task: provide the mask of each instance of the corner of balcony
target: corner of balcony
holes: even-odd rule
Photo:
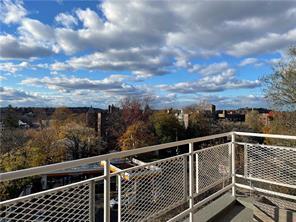
[[[296,148],[274,144],[266,144],[264,139],[269,138],[274,142],[278,140],[295,141],[296,136],[292,136],[235,132],[231,132],[153,146],[49,165],[0,174],[0,182],[11,181],[31,177],[38,178],[43,181],[42,190],[0,202],[0,221],[107,221],[200,221],[290,221],[296,221]],[[81,174],[91,174],[95,176],[55,187],[48,187],[47,181],[54,178]],[[178,150],[178,152],[170,152],[171,156],[142,161],[139,157],[162,150]]]

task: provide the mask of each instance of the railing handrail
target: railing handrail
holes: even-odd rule
[[[220,138],[230,136],[232,132],[227,133],[217,134],[213,135],[184,140],[150,146],[139,148],[132,150],[118,152],[101,155],[75,160],[68,161],[52,164],[24,169],[10,172],[0,173],[0,182],[10,180],[18,179],[36,175],[45,174],[54,171],[66,169],[75,167],[87,164],[96,163],[105,160],[110,160],[118,158],[122,158],[139,154],[156,151],[168,148],[177,147],[177,146],[186,145],[190,143],[200,142]]]
[[[268,138],[281,139],[296,140],[296,136],[287,135],[273,134],[266,134],[258,133],[242,132],[232,132],[236,135],[241,136],[258,137]]]
[[[239,132],[229,132],[207,136],[190,139],[173,142],[161,144],[139,148],[132,150],[118,152],[101,155],[75,160],[68,161],[52,164],[24,169],[10,172],[0,173],[0,182],[10,180],[18,179],[47,173],[59,170],[62,170],[79,166],[87,164],[96,163],[105,160],[110,160],[118,158],[122,158],[139,154],[156,151],[173,147],[199,142],[215,139],[232,135],[247,136],[283,139],[296,140],[296,136],[281,135],[275,134],[263,134],[259,133]]]

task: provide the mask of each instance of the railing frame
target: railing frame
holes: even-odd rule
[[[236,193],[236,188],[240,188],[259,191],[260,192],[275,195],[286,198],[296,200],[295,196],[280,193],[240,184],[236,182],[235,178],[238,177],[256,181],[269,183],[274,185],[285,186],[289,188],[296,188],[296,186],[258,179],[259,178],[246,177],[243,175],[236,174],[235,161],[235,145],[242,145],[246,143],[236,142],[236,136],[260,137],[269,138],[293,140],[296,140],[296,136],[277,135],[240,132],[230,132],[215,135],[180,141],[141,148],[133,150],[109,154],[103,155],[77,160],[59,163],[50,165],[31,168],[17,171],[2,173],[0,175],[0,182],[48,173],[53,171],[76,167],[81,165],[106,161],[104,168],[104,175],[99,177],[93,178],[87,180],[42,192],[14,199],[1,202],[1,204],[17,201],[21,201],[35,195],[39,195],[57,190],[62,190],[75,185],[76,184],[89,183],[89,203],[90,207],[89,212],[89,221],[95,221],[95,181],[104,179],[104,221],[109,222],[110,220],[110,176],[116,176],[118,188],[118,219],[121,220],[121,176],[127,171],[134,168],[142,167],[144,166],[137,166],[125,170],[121,170],[115,173],[110,173],[110,162],[112,159],[125,157],[175,147],[182,145],[188,145],[189,147],[188,153],[177,156],[183,156],[185,167],[184,171],[185,175],[185,188],[184,193],[188,196],[184,201],[189,203],[189,208],[181,213],[170,219],[169,221],[175,221],[189,214],[189,221],[194,222],[194,213],[197,208],[231,189],[232,196],[235,197]],[[201,192],[198,188],[198,151],[194,151],[194,143],[220,138],[227,137],[231,136],[231,141],[229,144],[229,156],[231,159],[231,183],[212,195],[195,204],[193,199]],[[148,166],[160,161],[153,161],[155,162],[145,164],[143,165]],[[196,177],[196,186],[194,186],[194,177]],[[292,149],[285,147],[278,147],[284,149]],[[187,179],[187,168],[189,172]],[[196,162],[194,164],[194,158],[196,158]],[[194,166],[196,171],[194,176]]]

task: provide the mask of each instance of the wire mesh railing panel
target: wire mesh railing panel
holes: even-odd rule
[[[186,176],[186,159],[182,156],[176,156],[178,157],[165,159],[150,166],[144,166],[139,168],[128,170],[121,179],[121,221],[143,221],[148,220],[161,213],[163,213],[184,202],[186,197],[186,186],[185,182]]]
[[[0,221],[10,222],[19,221],[85,221],[89,221],[89,184],[87,183],[71,187],[43,193],[37,193],[24,198],[18,199],[14,201],[9,201],[8,203],[0,204]]]
[[[228,144],[224,144],[208,149],[202,150],[198,154],[198,185],[199,191],[206,190],[216,184],[221,183],[225,180],[231,176],[231,157],[229,153],[230,145]]]
[[[273,182],[275,182],[292,185],[296,185],[296,148],[283,148],[268,146],[260,145],[256,145],[246,144],[247,154],[247,161],[246,166],[247,176],[250,177],[267,180]]]

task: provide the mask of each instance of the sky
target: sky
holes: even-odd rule
[[[220,109],[247,107],[269,107],[269,103],[264,98],[261,78],[265,75],[272,73],[272,67],[283,57],[288,47],[296,43],[296,1],[223,1],[139,0],[133,1],[123,0],[87,1],[61,0],[41,1],[1,0],[0,25],[0,103],[2,107],[10,104],[14,106],[89,106],[105,108],[110,104],[119,104],[119,101],[128,96],[138,98],[149,97],[153,106],[158,108],[181,107],[206,101],[215,104]]]

